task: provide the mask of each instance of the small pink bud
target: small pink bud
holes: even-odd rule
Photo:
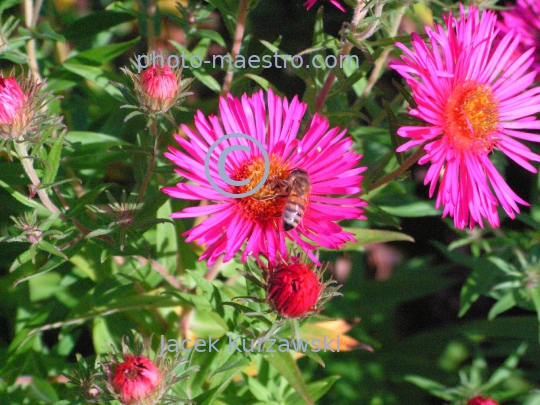
[[[121,397],[121,402],[128,405],[145,399],[161,382],[161,375],[159,370],[152,361],[145,357],[136,357],[129,355],[124,355],[125,362],[118,365],[115,371],[112,383],[113,387]]]
[[[42,232],[39,230],[35,230],[27,235],[27,238],[30,243],[36,243],[40,242],[42,236]]]
[[[16,80],[13,77],[7,78],[0,77],[0,124],[11,125],[15,117],[24,104],[25,102],[25,96]]]
[[[281,316],[288,317],[299,317],[304,315],[316,304],[322,287],[316,274],[312,271],[308,265],[298,262],[294,262],[289,264],[282,264],[274,268],[268,282],[268,299],[275,309]]]
[[[481,396],[477,396],[468,400],[467,405],[500,405],[495,401],[490,398],[484,398]]]
[[[165,65],[164,68],[158,65],[155,67],[151,67],[145,70],[141,75],[141,85],[144,92],[150,97],[156,100],[160,100],[161,101],[175,98],[178,88],[178,82],[176,76],[169,66]]]

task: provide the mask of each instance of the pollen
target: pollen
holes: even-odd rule
[[[245,216],[257,222],[266,222],[280,216],[283,210],[286,199],[286,180],[290,171],[288,164],[284,163],[281,159],[272,155],[270,158],[270,165],[269,174],[263,186],[253,194],[247,197],[236,199],[238,208],[242,210]],[[250,179],[249,185],[241,186],[233,186],[231,192],[235,194],[247,193],[256,187],[262,181],[265,169],[265,163],[263,157],[257,157],[253,159],[248,160],[231,175],[231,179],[237,180]]]
[[[499,122],[498,107],[498,102],[494,99],[490,86],[479,84],[475,81],[470,81],[461,84],[456,88],[448,100],[445,110],[445,139],[457,149],[465,150],[464,149],[477,153],[488,153],[493,149],[496,140],[495,136]]]

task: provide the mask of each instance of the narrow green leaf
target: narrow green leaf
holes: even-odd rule
[[[441,215],[441,211],[434,208],[433,203],[428,201],[419,201],[408,204],[394,207],[395,206],[380,206],[380,208],[392,215],[400,217],[405,217],[409,218],[431,216],[437,216]]]
[[[71,65],[75,64],[86,65],[91,65],[95,67],[99,67],[131,49],[140,41],[139,37],[130,41],[93,48],[82,52],[76,55],[71,57],[63,63]]]
[[[274,353],[268,353],[265,357],[274,368],[288,381],[291,386],[300,396],[300,397],[310,405],[315,405],[300,371],[296,363],[289,352],[283,352],[277,351]]]
[[[337,381],[342,377],[338,376],[331,376],[324,379],[308,384],[308,390],[312,397],[313,401],[316,401],[326,394],[334,384]],[[295,393],[292,393],[286,400],[287,405],[304,405],[306,402]]]
[[[121,12],[105,10],[103,11],[95,11],[73,22],[73,24],[61,33],[70,40],[79,40],[93,36],[110,28],[134,19],[134,16],[126,12]]]
[[[496,302],[489,312],[488,318],[491,321],[498,315],[512,308],[517,304],[512,293],[508,293]]]
[[[447,393],[447,387],[435,381],[434,381],[418,376],[409,375],[404,377],[405,380],[429,392],[433,395],[448,401],[452,401],[454,398],[451,394]]]
[[[354,228],[344,228],[344,232],[345,231],[353,233],[356,240],[356,242],[347,242],[346,249],[352,249],[372,243],[377,243],[395,241],[403,241],[414,242],[414,239],[410,236],[403,233],[391,231],[381,230],[366,229]]]
[[[20,202],[26,206],[33,208],[37,208],[41,206],[39,203],[29,198],[28,196],[24,195],[13,188],[8,184],[1,180],[0,181],[0,186],[1,186],[6,189],[10,195]]]
[[[41,240],[38,244],[39,247],[43,250],[49,253],[62,258],[65,260],[68,260],[68,257],[54,246],[50,243],[44,240]]]
[[[22,2],[24,0],[2,0],[4,1],[0,2],[0,12],[6,9],[8,9]]]
[[[48,155],[48,159],[47,160],[51,168],[45,165],[43,178],[42,183],[46,184],[53,183],[56,177],[60,162],[61,154],[62,149],[65,136],[65,133],[62,133],[56,140]]]
[[[84,79],[94,83],[113,97],[120,101],[124,100],[123,99],[120,91],[117,87],[110,83],[111,80],[114,80],[114,76],[109,72],[97,67],[84,65],[77,63],[71,63],[65,62],[62,66],[67,70],[78,75]]]
[[[387,117],[389,127],[389,131],[391,139],[392,147],[396,156],[397,161],[401,165],[405,160],[404,154],[397,152],[398,147],[402,144],[397,133],[398,128],[399,129],[400,125],[397,117],[387,101],[384,98],[382,101]]]

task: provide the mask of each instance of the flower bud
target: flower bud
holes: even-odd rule
[[[151,67],[142,72],[140,79],[141,81],[141,88],[150,100],[155,110],[164,109],[164,103],[176,101],[176,98],[179,85],[176,75],[169,66],[165,65],[163,67],[156,65],[155,67]]]
[[[279,314],[284,317],[300,317],[306,314],[317,302],[322,286],[317,276],[308,265],[297,261],[277,265],[273,270],[268,281],[267,294],[267,298],[270,303]]]
[[[152,391],[158,387],[161,381],[161,375],[159,370],[152,361],[145,357],[137,357],[125,354],[124,359],[125,361],[117,366],[113,377],[112,384],[117,393],[120,395],[120,401],[124,404],[132,404],[138,401],[144,400]]]
[[[25,102],[25,96],[16,80],[12,77],[6,78],[0,77],[0,124],[6,125],[10,125],[24,104]]]
[[[495,401],[490,398],[484,398],[481,396],[477,396],[468,400],[467,405],[500,405]]]

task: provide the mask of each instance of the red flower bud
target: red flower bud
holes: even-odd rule
[[[490,398],[484,398],[480,396],[475,397],[468,400],[467,405],[500,405],[495,401]]]
[[[317,276],[307,264],[297,262],[286,264],[281,264],[274,268],[268,282],[267,298],[272,305],[279,314],[284,317],[299,317],[304,315],[316,304],[322,287]]]
[[[15,117],[24,104],[25,102],[25,96],[16,80],[13,77],[7,78],[0,77],[0,124],[11,125]]]
[[[158,65],[154,67],[150,67],[141,74],[141,85],[144,92],[150,97],[156,100],[160,100],[161,101],[176,98],[176,94],[179,86],[176,75],[169,66],[165,65],[162,67]]]
[[[145,357],[136,357],[129,355],[124,355],[125,362],[118,365],[115,371],[112,384],[115,389],[121,397],[121,402],[125,404],[131,404],[144,399],[161,383],[161,376],[159,370],[152,361]]]

